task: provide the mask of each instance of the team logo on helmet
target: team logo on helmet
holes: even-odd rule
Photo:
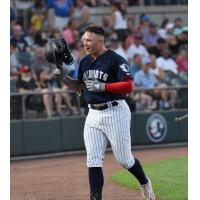
[[[124,71],[124,72],[129,73],[129,66],[126,64],[124,63],[118,66]]]
[[[147,135],[151,141],[156,142],[161,142],[165,137],[167,133],[167,123],[164,117],[160,114],[156,113],[157,114],[152,114],[148,119],[146,125],[146,131]]]

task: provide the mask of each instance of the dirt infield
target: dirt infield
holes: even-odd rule
[[[75,156],[66,156],[54,158],[23,161],[17,161],[11,162],[10,171],[11,169],[11,200],[89,200],[88,182],[86,162],[86,155],[77,155]],[[130,189],[123,188],[112,183],[110,177],[114,171],[122,169],[115,160],[112,153],[107,153],[105,157],[104,168],[104,176],[105,180],[103,196],[103,200],[141,200],[141,194]],[[187,156],[188,151],[187,147],[172,147],[170,148],[166,148],[142,150],[134,150],[134,156],[136,157],[143,163],[148,163],[159,160],[181,156]]]

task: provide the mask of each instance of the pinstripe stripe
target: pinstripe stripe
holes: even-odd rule
[[[133,155],[132,157],[131,149],[130,126],[130,111],[128,106],[124,100],[118,100],[119,106],[111,107],[105,110],[101,111],[90,109],[88,115],[86,119],[84,131],[84,136],[85,144],[87,152],[87,164],[89,167],[102,166],[105,152],[108,143],[108,139],[110,141],[113,152],[116,159],[123,167],[128,168],[132,167],[135,161]]]

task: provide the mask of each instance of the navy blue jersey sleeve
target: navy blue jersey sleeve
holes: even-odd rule
[[[117,73],[117,78],[119,81],[123,81],[129,79],[133,79],[130,73],[130,69],[129,64],[123,57],[119,56],[118,55],[118,59],[116,59],[116,63],[115,63],[117,70],[116,69]]]

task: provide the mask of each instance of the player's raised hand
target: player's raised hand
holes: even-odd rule
[[[61,66],[57,66],[55,70],[54,69],[54,74],[57,79],[61,81],[62,81],[63,77],[64,78],[66,74],[66,69]]]
[[[86,88],[90,91],[93,92],[104,92],[105,90],[105,83],[103,83],[95,79],[96,80],[89,80],[85,81]]]
[[[45,46],[45,56],[48,62],[58,65],[57,64],[62,64],[63,62],[67,65],[71,65],[74,61],[72,56],[70,52],[67,44],[64,38],[53,38],[49,40]]]
[[[70,77],[66,74],[66,69],[63,67],[59,65],[56,66],[58,67],[54,70],[54,74],[58,80],[64,82],[62,83],[66,84],[69,90],[72,90],[78,93],[79,97],[81,95],[82,91],[86,90],[85,89],[85,86],[82,84],[77,80],[75,80]]]

